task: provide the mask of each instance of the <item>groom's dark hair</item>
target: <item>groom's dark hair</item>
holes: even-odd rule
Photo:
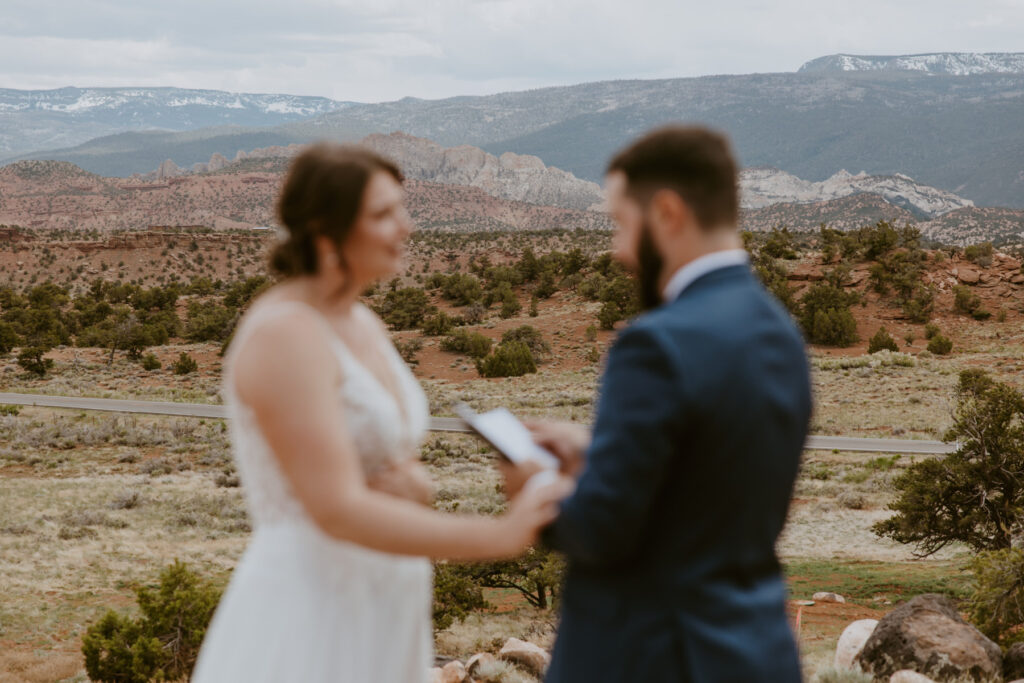
[[[623,172],[627,181],[627,191],[642,204],[646,204],[653,194],[662,189],[669,189],[677,193],[691,209],[701,227],[707,230],[723,227],[735,227],[738,221],[737,167],[726,136],[702,127],[672,125],[652,131],[616,154],[609,164],[607,172]]]

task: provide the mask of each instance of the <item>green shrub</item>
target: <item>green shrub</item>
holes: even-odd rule
[[[901,299],[901,306],[904,313],[911,322],[919,323],[926,322],[932,314],[934,309],[934,300],[935,294],[932,287],[923,285],[918,285],[913,288],[909,295],[905,298]]]
[[[618,304],[611,302],[605,302],[602,306],[598,313],[598,319],[601,329],[610,330],[614,328],[615,323],[624,318]]]
[[[537,368],[535,360],[528,346],[521,342],[513,341],[499,344],[495,349],[494,353],[477,361],[476,366],[479,373],[482,377],[503,377],[518,376],[536,372]]]
[[[461,567],[440,562],[434,565],[433,596],[433,623],[435,631],[444,630],[456,621],[462,621],[471,611],[485,608],[489,606],[483,595],[482,587],[465,571],[460,571]]]
[[[49,349],[37,346],[25,347],[19,352],[17,361],[19,366],[26,371],[39,377],[44,377],[49,369],[53,367],[54,360],[42,357]]]
[[[455,326],[455,320],[444,311],[439,311],[434,315],[426,318],[422,323],[421,330],[426,336],[439,336],[449,334]]]
[[[551,349],[550,345],[544,340],[540,331],[534,327],[529,325],[523,325],[516,328],[508,330],[504,332],[501,339],[501,343],[520,342],[526,344],[535,359],[539,359],[550,353]]]
[[[483,358],[489,354],[493,343],[491,339],[482,334],[465,330],[458,330],[442,340],[440,346],[443,351],[457,353],[463,353],[475,358]]]
[[[797,258],[797,254],[793,247],[794,242],[792,233],[786,227],[778,228],[776,227],[771,230],[764,245],[761,248],[761,253],[770,258],[780,258],[789,260]]]
[[[965,258],[969,261],[983,267],[991,266],[994,250],[992,242],[986,242],[980,244],[970,245],[965,248],[964,253]]]
[[[856,293],[848,293],[833,283],[825,281],[812,285],[800,300],[800,309],[799,322],[811,343],[835,346],[850,346],[858,340],[855,321],[849,307],[859,299]]]
[[[185,375],[194,372],[198,369],[198,364],[190,355],[185,352],[181,352],[178,358],[171,367],[175,375]]]
[[[546,269],[541,275],[538,283],[534,291],[535,296],[542,299],[549,299],[557,290],[557,286],[554,272]]]
[[[507,289],[503,294],[501,300],[502,305],[498,315],[504,319],[512,318],[520,313],[522,306],[515,294],[511,289]]]
[[[393,289],[386,294],[382,303],[376,307],[376,311],[387,325],[396,330],[414,329],[420,325],[425,317],[432,312],[427,295],[422,289],[416,288]]]
[[[15,328],[12,324],[5,322],[0,322],[0,354],[6,354],[13,350],[13,348],[17,346],[21,343],[21,339]]]
[[[162,365],[158,358],[152,352],[142,357],[141,362],[142,368],[148,371],[153,371],[161,368]]]
[[[419,362],[415,355],[422,349],[423,345],[422,339],[418,337],[413,337],[407,340],[397,339],[393,339],[393,343],[396,349],[405,362],[411,365],[418,365]]]
[[[940,329],[937,324],[933,323],[929,323],[925,325],[924,334],[926,341],[931,339],[940,333]]]
[[[215,301],[203,302],[194,301],[189,303],[185,331],[185,337],[190,341],[197,342],[214,341],[223,342],[230,336],[239,316],[238,310]]]
[[[868,353],[873,354],[879,351],[886,350],[898,352],[898,345],[883,325],[869,340]]]
[[[0,404],[0,416],[10,416],[15,417],[20,415],[21,409],[21,405],[11,404]]]
[[[482,288],[478,279],[472,275],[466,274],[453,274],[448,276],[440,275],[440,288],[442,297],[458,306],[465,306],[479,301],[482,297]]]
[[[185,564],[176,562],[161,573],[156,589],[140,588],[136,592],[141,614],[140,618],[132,619],[110,611],[98,622],[89,628],[84,636],[82,649],[87,672],[91,680],[112,683],[143,683],[153,680],[177,680],[189,677],[195,664],[199,648],[220,597],[220,591],[194,574]]]
[[[936,355],[945,355],[951,352],[953,347],[953,342],[947,337],[941,334],[937,334],[928,341],[927,350]]]
[[[789,285],[788,274],[785,268],[780,265],[776,259],[765,256],[762,252],[753,263],[753,270],[767,290],[773,294],[787,310],[794,314],[798,313],[798,306],[793,293],[793,288]]]
[[[954,309],[958,312],[970,315],[980,308],[981,302],[980,297],[973,292],[969,287],[962,285],[957,285],[953,287],[954,297]]]
[[[972,622],[986,636],[1006,647],[1016,642],[1024,642],[1024,632],[1020,627],[1024,622],[1024,550],[1017,548],[1006,548],[994,551],[983,551],[971,559],[968,566],[973,575],[972,590],[968,602]]]

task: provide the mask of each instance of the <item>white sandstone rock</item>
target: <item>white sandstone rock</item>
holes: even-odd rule
[[[838,642],[833,665],[835,669],[854,669],[853,661],[860,652],[877,625],[879,621],[872,619],[863,619],[851,623],[843,631]]]

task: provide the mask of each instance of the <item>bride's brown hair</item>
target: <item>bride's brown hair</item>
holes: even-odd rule
[[[370,150],[360,147],[330,143],[319,143],[303,151],[291,164],[277,203],[277,211],[280,222],[288,230],[287,238],[273,249],[270,258],[270,269],[285,277],[316,274],[318,267],[315,243],[318,236],[325,236],[339,249],[352,230],[361,207],[366,187],[374,174],[380,172],[387,173],[400,183],[405,179],[396,164]]]

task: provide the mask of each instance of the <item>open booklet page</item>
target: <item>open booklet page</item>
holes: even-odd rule
[[[547,468],[558,470],[559,464],[557,458],[534,442],[532,435],[521,421],[505,408],[498,408],[485,413],[477,414],[465,405],[458,405],[456,411],[468,425],[511,462],[518,465],[533,461]]]

